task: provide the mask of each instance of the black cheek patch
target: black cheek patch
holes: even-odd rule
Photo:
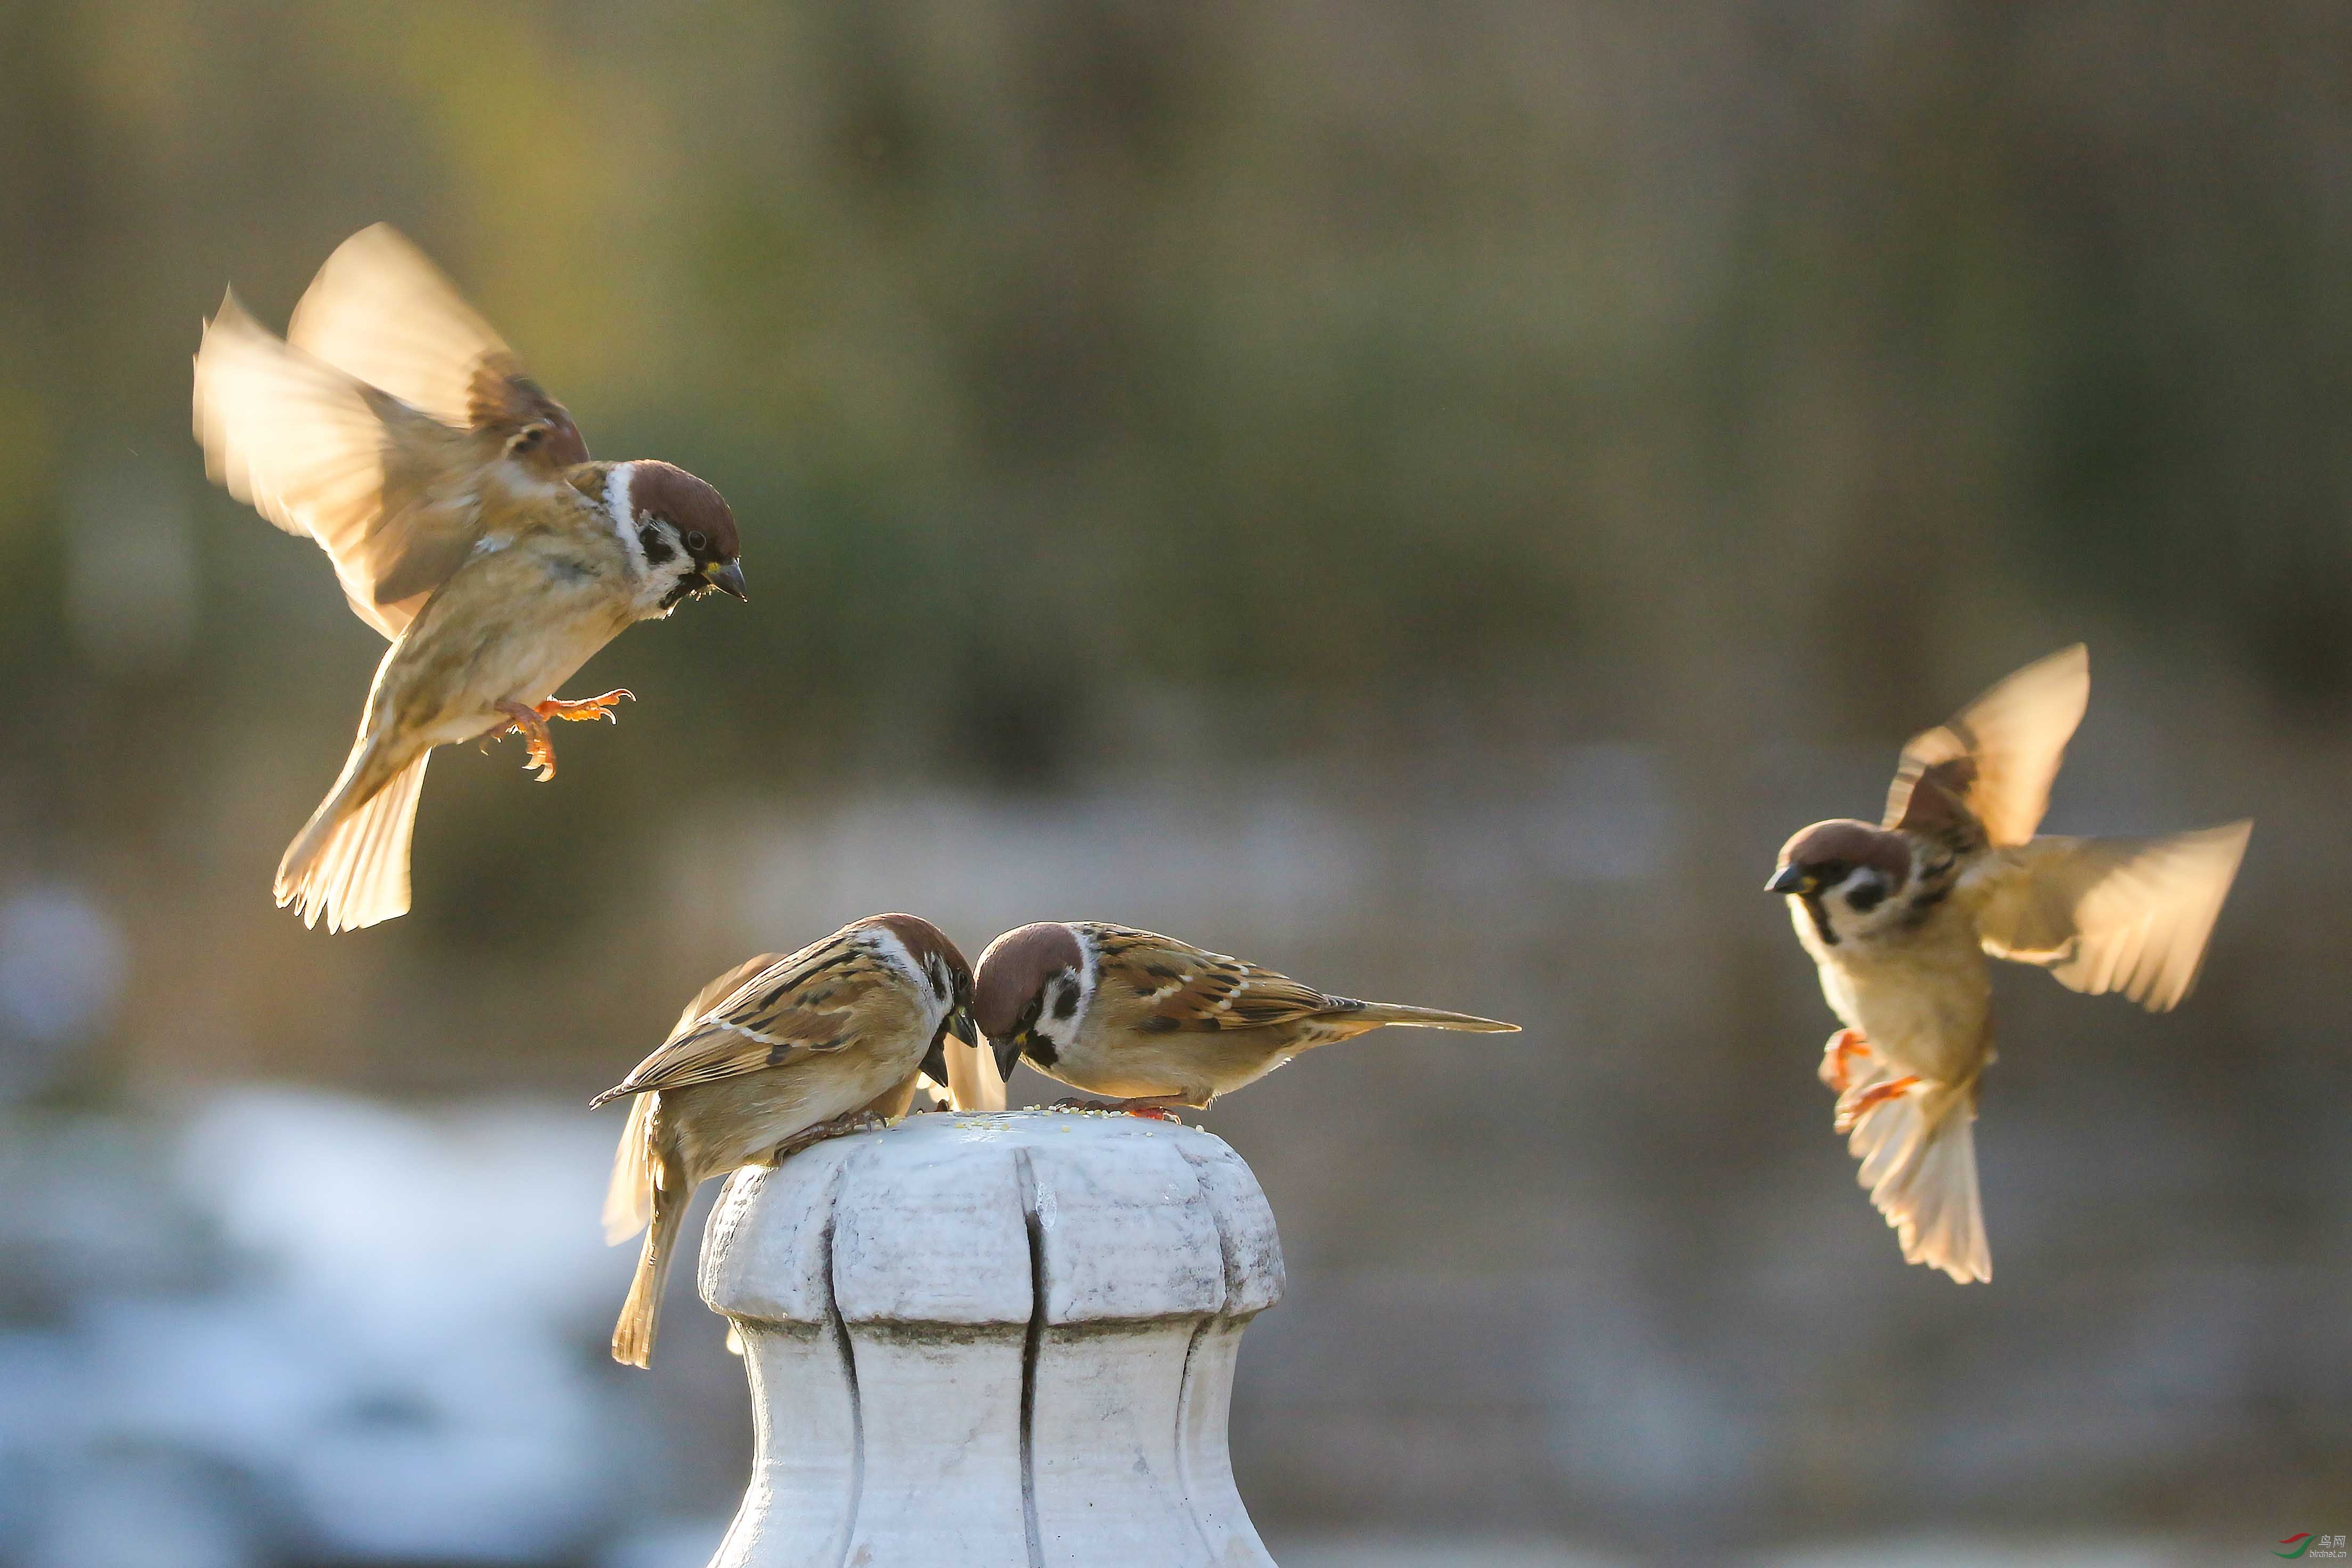
[[[676,552],[658,531],[648,526],[640,529],[639,541],[648,566],[657,566],[666,563],[674,558]]]
[[[1053,1009],[1054,1015],[1057,1019],[1067,1020],[1073,1016],[1076,1009],[1080,988],[1074,983],[1066,982],[1058,989]]]
[[[1848,905],[1858,913],[1867,913],[1877,907],[1887,897],[1884,885],[1873,882],[1850,891],[1846,896]]]
[[[1822,900],[1817,896],[1807,896],[1801,900],[1822,942],[1828,946],[1839,945],[1840,940],[1830,923]]]

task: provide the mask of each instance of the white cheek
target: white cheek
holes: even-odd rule
[[[1075,982],[1066,975],[1048,984],[1045,1003],[1033,1027],[1034,1032],[1060,1048],[1076,1042],[1083,1026],[1091,994],[1091,986],[1085,976]],[[1074,984],[1078,987],[1076,1000],[1067,1017],[1059,1016],[1057,1009]]]

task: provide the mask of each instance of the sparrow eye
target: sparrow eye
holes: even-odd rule
[[[708,541],[706,535],[699,531],[688,531],[686,542],[690,551],[700,552],[707,548]]]

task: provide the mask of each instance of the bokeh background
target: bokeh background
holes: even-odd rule
[[[1255,1163],[1285,1228],[1292,1293],[1251,1332],[1234,1421],[1242,1489],[1279,1557],[1293,1563],[2252,1563],[2291,1532],[2352,1531],[2352,1068],[2346,1048],[2352,702],[2352,14],[2337,4],[1222,4],[310,5],[90,0],[0,8],[0,1563],[15,1568],[271,1568],[316,1563],[684,1568],[712,1548],[745,1472],[748,1402],[684,1271],[652,1375],[604,1359],[631,1253],[599,1247],[594,1218],[618,1113],[586,1113],[713,972],[884,908],[927,913],[967,948],[1031,918],[1109,917],[1253,956],[1330,987],[1523,1019],[1509,1040],[1380,1036],[1276,1076],[1204,1118]],[[331,940],[270,907],[271,867],[336,770],[381,642],[346,612],[323,559],[208,488],[188,431],[189,355],[226,283],[276,323],[338,240],[378,218],[402,225],[458,278],[609,456],[661,455],[711,479],[738,510],[753,604],[704,603],[619,640],[577,683],[638,691],[618,727],[568,730],[558,783],[529,784],[512,744],[436,767],[417,834],[414,914]],[[2199,994],[2163,1019],[2011,972],[1979,1136],[1998,1279],[1969,1289],[1904,1264],[1855,1182],[1812,1068],[1832,1020],[1763,878],[1797,826],[1874,810],[1899,742],[2015,666],[2078,637],[2092,645],[2095,696],[2050,818],[2072,832],[2261,823]]]

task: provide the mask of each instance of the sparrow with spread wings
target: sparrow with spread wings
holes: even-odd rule
[[[1116,1097],[1108,1108],[1162,1115],[1173,1107],[1204,1108],[1216,1097],[1247,1085],[1306,1050],[1391,1025],[1476,1032],[1516,1032],[1519,1026],[1464,1014],[1329,995],[1272,971],[1164,936],[1112,924],[1081,921],[1033,923],[1001,935],[984,952],[977,973],[973,1016],[993,1049],[1001,1076],[1024,1058],[1046,1075],[1089,1092]]]
[[[713,980],[688,1005],[667,1042],[593,1104],[632,1094],[636,1098],[622,1134],[603,1215],[608,1245],[646,1232],[641,1258],[612,1341],[612,1355],[624,1364],[648,1365],[678,1227],[700,1183],[746,1164],[777,1163],[813,1142],[893,1121],[908,1112],[920,1075],[951,1084],[955,1054],[975,1055],[971,972],[956,946],[931,923],[906,913],[864,919],[790,956],[761,955]]]
[[[1820,1075],[1838,1095],[1836,1125],[1861,1163],[1859,1179],[1897,1235],[1906,1259],[1940,1268],[1960,1282],[1991,1278],[1972,1136],[1979,1076],[1994,1057],[1987,955],[2044,966],[2065,986],[2091,994],[2118,991],[2154,1012],[2172,1009],[2189,991],[2252,830],[2249,821],[2153,839],[2035,837],[2053,779],[2088,700],[2087,654],[2079,644],[2021,670],[1905,748],[1882,826],[1849,819],[1816,823],[1787,842],[1766,890],[1787,897],[1798,937],[1816,963],[1826,1000],[1847,1026],[1829,1041]]]
[[[407,910],[413,817],[432,748],[512,729],[523,733],[541,780],[555,773],[547,720],[609,718],[623,690],[580,701],[556,700],[553,690],[624,628],[711,589],[745,598],[736,524],[725,500],[705,482],[665,462],[593,462],[571,416],[530,378],[508,346],[410,242],[381,224],[352,237],[327,261],[298,306],[284,342],[267,331],[229,295],[205,329],[194,369],[194,425],[212,477],[280,528],[312,538],[330,557],[354,613],[389,638],[341,776],[280,861],[274,895],[331,931],[371,925]]]

